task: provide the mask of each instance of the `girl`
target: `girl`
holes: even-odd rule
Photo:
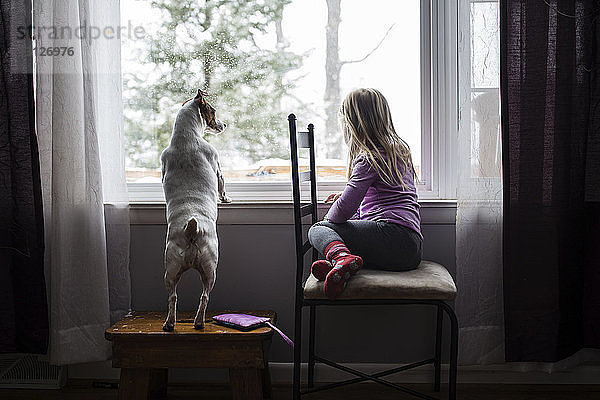
[[[396,271],[415,269],[421,261],[422,247],[419,207],[414,181],[415,173],[408,145],[396,134],[387,101],[379,91],[374,89],[359,89],[350,93],[343,102],[340,112],[345,141],[349,147],[349,180],[343,193],[330,195],[324,202],[334,202],[324,220],[312,226],[308,234],[310,242],[326,259],[314,262],[310,271],[319,280],[324,281],[325,295],[332,299],[337,298],[345,288],[348,280],[365,264],[366,268]]]

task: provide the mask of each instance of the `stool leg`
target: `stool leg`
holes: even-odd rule
[[[272,395],[272,391],[271,378],[268,362],[266,362],[264,367],[261,371],[262,386],[263,396],[264,399],[270,399]]]
[[[315,353],[315,342],[316,320],[316,306],[310,306],[309,327],[309,348],[308,371],[308,387],[313,387],[314,385]]]
[[[441,354],[442,344],[443,322],[443,312],[442,308],[438,304],[437,309],[437,313],[436,336],[435,353],[434,360],[434,392],[440,392],[441,370]]]
[[[261,374],[259,368],[230,368],[229,373],[233,400],[262,400],[263,394],[261,380]]]
[[[271,376],[269,366],[269,353],[272,341],[271,337],[263,342],[263,356],[265,365],[263,369],[261,369],[261,373],[263,396],[264,399],[270,399],[272,394]]]
[[[167,382],[167,369],[135,368],[121,368],[120,381],[118,396],[118,400],[146,400],[152,398],[166,398]]]
[[[149,390],[152,398],[166,399],[167,395],[168,375],[168,368],[155,368],[151,369],[150,378],[150,386]]]

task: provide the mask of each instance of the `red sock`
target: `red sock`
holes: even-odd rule
[[[324,281],[327,275],[331,270],[334,266],[327,260],[317,260],[312,264],[311,268],[311,272],[315,278],[319,281]]]
[[[326,296],[331,299],[335,299],[343,292],[350,277],[356,273],[363,266],[363,261],[361,257],[351,254],[343,242],[339,241],[333,241],[325,248],[325,255],[327,260],[331,261],[333,267],[326,277],[324,287]]]

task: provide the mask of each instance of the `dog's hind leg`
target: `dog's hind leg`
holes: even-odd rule
[[[168,297],[168,314],[165,322],[163,325],[163,331],[173,331],[176,318],[176,309],[177,297],[176,288],[183,272],[183,269],[179,267],[174,263],[170,264],[167,261],[166,266],[166,271],[164,277],[164,281]],[[167,255],[166,260],[170,259]]]
[[[203,283],[203,291],[200,300],[199,307],[196,314],[194,322],[194,329],[204,329],[204,324],[206,309],[208,304],[210,292],[211,292],[214,286],[216,277],[216,262],[210,262],[206,264],[198,269]]]

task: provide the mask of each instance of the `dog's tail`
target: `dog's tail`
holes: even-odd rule
[[[194,242],[199,233],[198,230],[198,224],[196,219],[192,217],[187,223],[184,229],[185,236],[188,241],[190,242]]]

